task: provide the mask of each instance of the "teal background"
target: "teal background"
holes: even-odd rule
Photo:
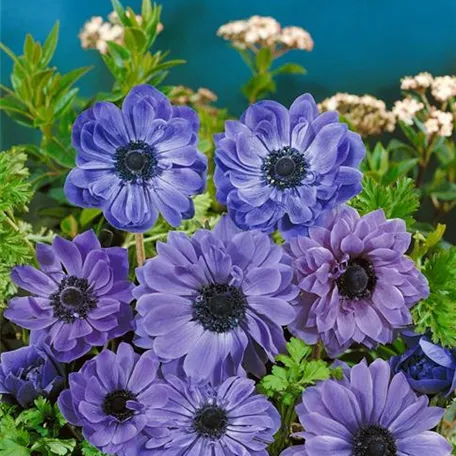
[[[400,97],[399,80],[401,76],[426,70],[436,74],[456,73],[456,34],[455,30],[456,0],[348,0],[344,1],[330,0],[232,0],[223,2],[219,0],[165,0],[163,4],[163,21],[165,28],[156,45],[171,50],[171,58],[184,58],[188,63],[173,70],[166,82],[172,84],[182,84],[195,88],[205,85],[219,95],[218,106],[227,106],[233,114],[239,114],[245,107],[245,102],[238,89],[250,74],[237,54],[215,35],[217,28],[229,20],[246,18],[254,14],[272,15],[284,25],[300,25],[312,34],[316,45],[312,53],[294,51],[283,57],[282,61],[293,60],[305,66],[309,72],[307,76],[293,75],[281,76],[275,99],[287,104],[302,92],[309,91],[319,100],[339,91],[375,94],[390,103]],[[95,51],[82,51],[77,35],[84,22],[94,15],[106,16],[111,10],[110,0],[2,0],[0,8],[1,17],[1,41],[20,54],[25,34],[30,31],[36,39],[43,40],[57,19],[61,21],[61,39],[53,62],[62,73],[82,65],[95,65],[94,69],[80,81],[81,94],[85,96],[110,89],[112,80]],[[16,125],[2,114],[0,147],[4,148],[13,144],[33,140],[33,132]],[[2,53],[0,62],[2,83],[9,85],[10,60]],[[141,0],[123,1],[138,11]]]

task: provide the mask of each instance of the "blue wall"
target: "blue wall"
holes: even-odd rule
[[[165,28],[157,43],[162,49],[171,49],[171,57],[187,59],[188,64],[174,70],[167,82],[193,87],[206,86],[219,94],[219,105],[228,107],[232,113],[239,114],[246,105],[238,88],[248,77],[248,71],[236,53],[215,35],[218,26],[229,20],[249,17],[254,14],[272,15],[284,25],[298,25],[307,29],[314,37],[315,47],[312,53],[295,51],[284,58],[298,61],[310,71],[307,76],[282,76],[275,98],[287,104],[303,91],[310,91],[319,100],[338,91],[357,93],[371,93],[390,102],[399,97],[399,77],[425,70],[438,74],[456,73],[456,35],[454,25],[456,14],[456,0],[348,0],[344,1],[263,0],[163,0],[163,21]],[[80,82],[81,93],[87,97],[100,90],[107,91],[111,85],[111,78],[102,65],[96,52],[81,50],[77,34],[86,19],[95,15],[105,16],[111,11],[110,0],[2,0],[0,10],[2,41],[16,52],[20,52],[25,34],[30,31],[36,39],[43,40],[57,19],[61,21],[61,40],[53,63],[63,72],[84,65],[95,65],[95,69]],[[30,140],[31,133],[2,116],[1,135],[1,147]],[[1,82],[9,85],[8,77],[11,67],[9,59],[2,53],[1,60]],[[138,9],[141,0],[125,0],[124,3]]]

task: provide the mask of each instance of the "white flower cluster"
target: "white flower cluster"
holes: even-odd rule
[[[440,110],[435,109],[431,111],[429,118],[425,121],[424,125],[429,137],[435,135],[443,137],[449,137],[452,135],[453,127],[453,117],[452,113],[440,111]]]
[[[79,35],[82,47],[85,49],[97,49],[100,53],[105,54],[108,48],[106,43],[109,41],[113,41],[120,44],[123,40],[123,29],[120,25],[104,22],[102,17],[99,16],[93,17],[88,21],[85,24]]]
[[[207,105],[217,100],[217,95],[209,89],[201,87],[196,92],[190,88],[185,86],[180,85],[172,88],[169,94],[169,97],[173,104],[182,105]]]
[[[429,88],[432,84],[434,79],[430,73],[426,72],[422,72],[417,75],[412,77],[411,76],[407,76],[401,79],[401,90],[416,90],[418,91]]]
[[[431,92],[435,99],[443,103],[448,101],[452,97],[456,97],[456,76],[447,76],[435,77],[432,84]]]
[[[85,23],[83,28],[80,32],[79,36],[83,49],[97,49],[100,53],[105,54],[108,49],[107,42],[112,41],[123,45],[124,37],[124,29],[116,12],[114,11],[108,15],[108,22],[104,22],[101,16],[93,17]],[[160,22],[157,27],[157,33],[159,33],[163,30],[163,26]],[[140,25],[142,21],[142,17],[137,14],[136,19]]]
[[[305,30],[299,27],[291,26],[282,28],[279,22],[271,17],[264,17],[255,15],[246,20],[236,20],[223,25],[217,30],[217,35],[230,42],[236,47],[240,49],[245,49],[247,48],[255,50],[260,47],[264,47],[279,48],[284,50],[297,49],[311,51],[314,44],[311,35]]]
[[[352,126],[363,137],[380,134],[385,131],[393,131],[395,127],[395,117],[393,113],[388,111],[384,102],[370,95],[365,95],[361,96],[345,93],[338,93],[319,104],[320,111],[338,111]]]
[[[396,101],[392,111],[398,120],[403,122],[408,125],[412,125],[414,118],[418,112],[424,109],[424,104],[420,102],[413,98],[407,97],[402,100]]]

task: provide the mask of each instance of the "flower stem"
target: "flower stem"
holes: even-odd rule
[[[143,266],[143,265],[145,261],[145,253],[144,238],[142,233],[137,233],[136,235],[135,233],[136,249],[136,253],[138,266]]]
[[[279,456],[282,451],[288,446],[289,442],[289,437],[291,432],[291,428],[292,424],[296,417],[295,408],[295,404],[294,402],[291,404],[280,404],[279,409],[281,416],[281,426],[278,432],[276,433],[274,441],[269,448],[269,454],[272,456]]]

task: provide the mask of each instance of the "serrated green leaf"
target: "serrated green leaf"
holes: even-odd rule
[[[378,209],[383,209],[387,219],[400,218],[404,220],[409,228],[413,226],[414,222],[413,215],[417,210],[419,206],[419,195],[412,179],[406,178],[400,178],[395,184],[385,187],[366,175],[363,180],[363,191],[359,194],[348,203],[357,210],[362,216]]]

